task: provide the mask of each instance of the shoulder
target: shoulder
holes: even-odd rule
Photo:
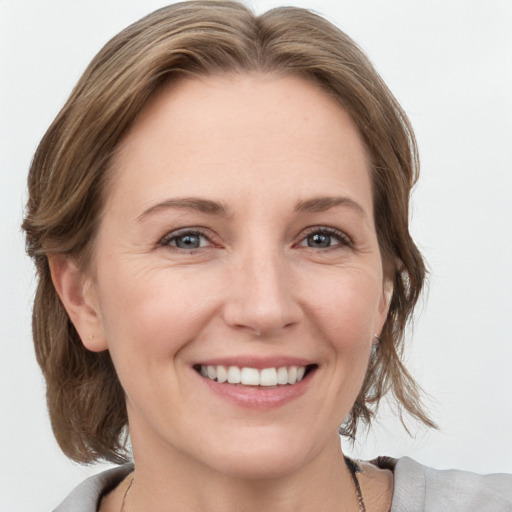
[[[127,464],[100,473],[89,478],[76,487],[58,507],[53,512],[96,512],[101,497],[118,485],[133,469],[133,464]]]
[[[392,512],[454,512],[458,511],[471,512],[481,511],[498,512],[510,512],[512,508],[512,475],[504,474],[494,474],[484,475],[458,470],[438,470],[424,466],[410,458],[406,457],[398,459],[379,458],[376,462],[378,466],[394,470],[394,484]]]

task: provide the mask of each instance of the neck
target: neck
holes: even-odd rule
[[[354,512],[358,510],[358,503],[350,473],[344,461],[338,436],[336,434],[325,448],[305,464],[285,472],[262,476],[251,474],[237,476],[200,464],[178,452],[162,454],[144,450],[137,450],[134,442],[135,478],[124,512],[139,510],[152,510],[156,512],[169,512],[179,510],[200,510],[206,512],[254,512],[264,510],[284,512],[297,512],[315,510],[343,512]]]

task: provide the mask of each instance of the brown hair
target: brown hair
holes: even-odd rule
[[[319,16],[299,8],[278,8],[258,16],[236,1],[200,0],[175,4],[156,11],[127,28],[107,43],[88,67],[37,149],[28,177],[29,197],[24,225],[28,252],[36,262],[38,282],[33,311],[33,334],[37,358],[46,380],[48,405],[55,436],[65,454],[76,461],[87,462],[102,459],[118,462],[124,460],[127,417],[123,391],[108,352],[93,353],[85,349],[56,292],[50,275],[49,256],[61,254],[75,258],[83,269],[87,267],[102,208],[109,165],[123,135],[152,95],[165,82],[180,76],[202,76],[215,73],[252,71],[300,75],[318,84],[344,107],[358,127],[371,157],[375,221],[385,274],[394,287],[388,317],[383,330],[379,348],[371,360],[363,386],[351,412],[341,429],[342,434],[354,437],[359,420],[369,424],[382,398],[389,392],[395,397],[401,417],[403,410],[428,425],[433,425],[420,405],[418,388],[401,361],[404,331],[421,291],[425,276],[424,262],[409,233],[408,224],[409,194],[418,174],[417,151],[413,133],[406,115],[363,53],[348,36]]]

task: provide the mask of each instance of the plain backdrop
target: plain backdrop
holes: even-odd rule
[[[512,472],[512,212],[512,1],[508,0],[314,0],[294,2],[325,15],[355,39],[369,55],[409,115],[416,130],[422,162],[422,177],[413,197],[412,230],[431,268],[430,285],[407,347],[407,363],[429,396],[427,403],[441,430],[434,432],[411,426],[413,437],[409,437],[387,409],[369,435],[360,435],[351,453],[368,459],[377,455],[410,456],[438,468],[457,467],[479,472]],[[84,477],[102,468],[73,465],[61,454],[52,436],[44,401],[44,385],[33,354],[29,319],[35,279],[19,227],[26,197],[25,184],[27,169],[37,144],[91,58],[109,38],[130,23],[167,2],[155,0],[0,0],[0,191],[1,195],[0,306],[0,510],[5,512],[51,510]],[[252,0],[250,4],[259,12],[281,3],[276,0]]]

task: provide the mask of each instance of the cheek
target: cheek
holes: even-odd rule
[[[374,277],[370,274],[362,274],[358,273],[348,274],[329,281],[323,280],[323,287],[318,287],[311,295],[310,303],[311,315],[329,334],[331,341],[341,348],[349,350],[356,345],[370,346],[378,317],[379,306],[381,301],[381,284],[378,277]]]
[[[195,286],[189,279],[180,279],[175,275],[170,280],[170,272],[155,270],[143,272],[120,267],[102,280],[100,311],[108,346],[114,358],[119,354],[127,364],[136,363],[138,358],[165,358],[172,357],[189,341],[194,338],[211,309],[205,296],[198,293],[193,293]]]

